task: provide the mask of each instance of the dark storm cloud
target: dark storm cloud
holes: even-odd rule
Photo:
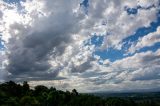
[[[71,67],[71,72],[76,73],[82,73],[87,71],[88,70],[93,70],[91,69],[93,66],[92,62],[95,61],[95,58],[94,58],[90,56],[85,60],[85,62],[79,65],[73,65],[73,64],[69,67]]]
[[[55,50],[57,50],[55,55],[60,55],[64,52],[66,45],[66,44],[69,40],[69,36],[65,37],[65,36],[63,37],[59,36],[55,37],[53,32],[48,33],[47,31],[47,33],[43,33],[39,33],[39,36],[34,33],[33,35],[29,35],[30,38],[25,38],[23,41],[23,45],[20,45],[16,40],[14,45],[12,48],[8,48],[10,49],[9,60],[9,64],[7,68],[8,71],[12,73],[12,75],[24,74],[26,72],[33,72],[35,73],[37,71],[41,73],[42,72],[50,69],[51,65],[48,63],[50,51],[51,53],[55,47]],[[49,40],[48,37],[41,38],[41,35],[42,34],[43,34],[42,36],[49,36],[50,34]],[[50,73],[55,77],[57,74],[57,72],[53,73]],[[34,74],[30,73],[28,73],[32,76]],[[35,75],[39,76],[38,73]],[[53,70],[55,70],[54,68]],[[15,47],[16,46],[18,47]]]
[[[71,72],[76,73],[78,73],[76,72],[80,73],[84,72],[92,67],[91,63],[88,61],[86,62],[85,62],[82,64],[78,66],[72,66]]]
[[[57,70],[57,73],[53,72],[50,72],[48,73],[44,71],[45,72],[41,72],[35,71],[37,72],[24,73],[20,75],[22,76],[16,75],[12,76],[8,76],[8,79],[7,77],[6,81],[9,80],[13,80],[18,82],[21,81],[27,81],[25,80],[30,81],[38,81],[45,80],[43,81],[47,80],[45,81],[52,80],[63,80],[67,78],[63,77],[57,77],[58,72]]]
[[[40,79],[38,78],[47,79],[54,79],[57,75],[59,71],[60,70],[55,67],[51,67],[51,66],[48,61],[50,60],[50,56],[54,57],[59,56],[63,54],[66,47],[71,43],[72,43],[72,36],[73,34],[78,32],[79,31],[77,22],[77,18],[73,13],[73,7],[70,7],[66,9],[61,9],[60,7],[68,5],[69,7],[69,4],[61,4],[56,2],[56,7],[49,8],[47,6],[46,10],[52,13],[48,16],[40,18],[36,18],[33,14],[34,23],[33,21],[32,26],[28,26],[27,28],[24,26],[19,25],[21,24],[13,24],[11,27],[19,30],[20,34],[9,39],[9,43],[7,44],[9,52],[8,55],[9,65],[8,63],[7,70],[12,74],[8,77],[14,79],[14,77],[17,78],[27,78],[31,77],[33,79]],[[49,1],[53,4],[55,3],[53,2]],[[54,11],[55,8],[58,10]],[[49,73],[47,72],[50,71]]]

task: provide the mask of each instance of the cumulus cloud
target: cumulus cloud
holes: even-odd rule
[[[8,71],[5,70],[5,67],[7,63],[5,52],[6,51],[0,51],[0,74],[1,72],[0,77],[0,82],[2,82],[6,80],[6,76],[8,75]]]
[[[148,33],[150,34],[144,36],[144,37],[138,39],[138,40],[135,45],[134,42],[129,49],[128,53],[129,51],[129,53],[133,53],[141,49],[141,48],[153,46],[157,43],[160,42],[160,27],[159,27],[156,29],[158,30],[152,33]]]
[[[137,29],[150,26],[150,23],[156,21],[159,7],[159,0],[145,0],[135,0],[131,2],[130,0],[103,0],[99,1],[95,0],[89,0],[86,7],[83,0],[27,0],[24,2],[20,2],[21,9],[15,4],[10,4],[0,1],[0,22],[0,33],[4,42],[5,52],[5,57],[2,61],[7,61],[1,72],[0,80],[17,80],[15,81],[30,80],[30,85],[43,84],[49,85],[48,84],[57,86],[58,88],[69,89],[76,88],[81,91],[88,91],[105,90],[106,88],[109,90],[116,89],[129,89],[127,85],[134,86],[130,83],[138,83],[135,81],[140,81],[141,85],[138,87],[143,87],[147,85],[146,79],[155,83],[159,80],[159,72],[157,71],[159,68],[159,50],[155,52],[138,53],[132,56],[112,62],[108,59],[104,60],[92,54],[96,49],[95,45],[84,43],[95,34],[98,36],[104,36],[103,46],[99,48],[112,48],[121,50],[122,44],[122,40],[134,34]],[[142,38],[137,44],[142,46],[137,46],[138,49],[144,46],[151,46],[154,42],[158,42],[156,37],[159,32],[155,32]],[[141,7],[136,14],[129,14],[124,8],[136,8],[139,6]],[[148,40],[150,36],[155,38]],[[143,44],[141,42],[149,42]],[[157,76],[153,78],[156,74]]]
[[[123,78],[124,80],[128,79],[129,80],[153,80],[155,77],[155,79],[160,78],[159,73],[160,75],[159,69],[160,68],[159,65],[160,58],[159,51],[158,49],[155,53],[150,51],[141,53],[138,53],[133,56],[125,58],[121,60],[117,61],[112,64],[112,67],[117,68],[119,68],[121,74],[117,76],[120,78]]]
[[[134,34],[137,29],[141,27],[146,27],[150,26],[150,23],[154,21],[156,21],[157,16],[156,15],[158,11],[158,7],[157,3],[160,1],[156,0],[151,3],[152,2],[144,2],[140,0],[140,2],[137,0],[131,2],[126,0],[124,1],[116,1],[118,0],[107,1],[103,0],[105,1],[90,1],[89,4],[90,4],[88,18],[89,18],[88,21],[85,22],[89,23],[86,25],[92,25],[91,30],[96,33],[105,35],[105,41],[104,46],[107,47],[113,47],[117,48],[119,44],[121,41],[129,36]],[[151,5],[153,5],[155,6],[149,9],[139,9],[138,13],[133,15],[128,15],[127,11],[125,11],[125,7],[133,8],[137,8],[137,6],[147,7]],[[102,22],[106,22],[106,25],[102,25]]]
[[[149,52],[136,53],[135,55],[113,62],[107,60],[107,64],[104,60],[104,65],[100,65],[96,62],[92,62],[92,69],[85,71],[82,73],[72,73],[68,74],[68,76],[67,80],[61,80],[64,82],[70,84],[70,87],[62,88],[65,89],[75,88],[81,91],[91,92],[94,91],[103,91],[107,90],[109,91],[134,90],[146,89],[147,90],[148,90],[160,87],[158,86],[160,78],[160,72],[159,70],[160,68],[159,66],[160,56],[159,48],[156,52],[148,51]],[[75,81],[71,83],[70,83],[73,79]]]
[[[20,11],[24,11],[27,13],[25,14],[16,14],[15,16],[19,17],[23,17],[27,20],[29,20],[27,24],[22,22],[19,22],[15,21],[15,22],[10,24],[8,29],[10,32],[9,31],[10,36],[7,43],[8,57],[9,63],[6,69],[7,71],[8,69],[11,74],[10,79],[13,76],[18,79],[19,76],[19,78],[32,77],[30,78],[39,76],[38,77],[42,78],[44,77],[53,78],[57,76],[59,70],[55,68],[51,69],[51,64],[49,64],[50,57],[57,57],[63,54],[64,54],[65,48],[73,42],[73,38],[74,34],[78,33],[80,28],[79,23],[78,21],[79,17],[73,10],[75,9],[75,5],[78,6],[74,1],[72,2],[66,1],[68,2],[61,1],[55,2],[57,1],[43,1],[43,0],[38,3],[34,2],[36,1],[31,2],[29,1],[23,4],[21,4],[25,7]],[[14,16],[15,11],[14,9],[11,13],[12,15],[13,13]],[[51,72],[46,72],[47,70],[51,70]],[[36,4],[33,7],[32,4]],[[51,7],[50,4],[54,4]],[[10,14],[10,13],[6,13],[7,15]],[[65,8],[60,8],[60,7],[64,7]],[[6,21],[8,20],[3,19]],[[17,31],[17,33],[14,32]]]

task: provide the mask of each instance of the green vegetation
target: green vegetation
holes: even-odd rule
[[[159,96],[157,97],[153,97],[149,99],[145,99],[145,98],[138,99],[134,97],[120,98],[122,97],[110,97],[104,98],[96,96],[89,94],[82,94],[77,92],[76,89],[73,89],[72,92],[66,91],[66,92],[58,90],[55,89],[57,88],[50,87],[52,88],[48,88],[44,86],[40,85],[36,86],[34,90],[29,88],[29,86],[27,82],[24,82],[23,85],[17,84],[15,82],[11,81],[8,82],[0,84],[0,106],[160,106],[160,100]]]

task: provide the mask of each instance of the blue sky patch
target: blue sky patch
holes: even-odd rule
[[[133,8],[127,8],[126,10],[128,14],[129,15],[133,14],[137,14],[138,10],[139,9]]]
[[[124,51],[120,50],[112,49],[114,48],[110,48],[105,50],[101,50],[95,51],[95,53],[93,54],[100,56],[102,60],[108,59],[113,62],[114,61],[118,59],[120,59],[124,57],[124,55],[123,57]]]
[[[85,0],[81,3],[79,4],[82,5],[87,8],[89,7],[89,0]]]
[[[97,46],[95,47],[100,47],[102,45],[104,38],[104,36],[100,36],[94,35],[90,40],[91,44]]]
[[[81,3],[80,4],[80,8],[81,6],[84,10],[85,14],[88,14],[89,0],[85,0]]]
[[[3,50],[4,48],[3,42],[1,38],[1,35],[0,38],[0,50]]]
[[[155,52],[156,50],[160,48],[160,42],[157,43],[152,46],[146,47],[145,47],[139,50],[138,53],[141,52],[151,51]]]

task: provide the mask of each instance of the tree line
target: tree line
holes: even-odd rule
[[[8,81],[10,82],[1,83],[0,86],[0,106],[160,106],[160,102],[159,102],[156,100],[143,100],[138,102],[133,99],[129,98],[124,99],[115,97],[103,98],[89,94],[86,94],[78,93],[76,89],[74,89],[70,92],[71,91],[65,91],[58,90],[55,88],[54,87],[48,88],[46,86],[40,85],[36,86],[34,89],[30,89],[29,85],[26,81],[22,84],[18,84],[12,81]]]

